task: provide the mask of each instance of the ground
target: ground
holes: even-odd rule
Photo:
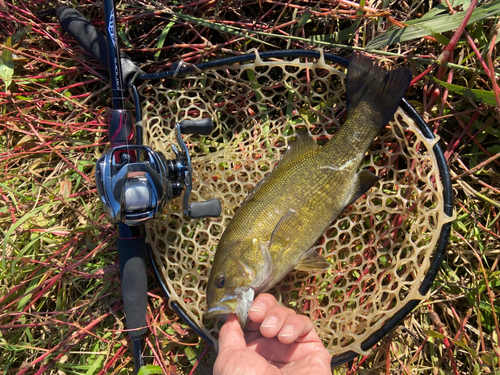
[[[500,144],[497,34],[499,30],[500,1],[369,1],[353,2],[345,0],[311,1],[244,0],[223,2],[215,0],[161,2],[125,0],[117,4],[118,31],[122,48],[146,72],[166,71],[180,61],[195,64],[225,56],[233,56],[253,47],[263,50],[320,48],[347,58],[354,50],[364,51],[387,64],[410,66],[415,80],[406,96],[438,136],[452,175],[456,214],[446,254],[429,296],[371,352],[333,370],[334,374],[465,374],[500,373],[500,302]],[[0,66],[0,229],[2,233],[2,265],[0,273],[0,358],[4,374],[85,374],[126,373],[134,367],[125,333],[118,272],[115,229],[106,219],[100,207],[94,180],[94,163],[107,146],[106,114],[111,105],[107,73],[60,28],[52,9],[62,4],[75,7],[99,28],[103,28],[102,3],[83,0],[78,2],[43,0],[29,2],[0,0],[1,59]],[[150,276],[148,313],[151,329],[146,351],[147,362],[173,374],[211,373],[215,352],[170,311],[158,285]]]

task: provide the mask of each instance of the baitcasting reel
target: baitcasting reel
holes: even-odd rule
[[[187,187],[183,200],[184,214],[192,218],[207,217],[218,217],[221,212],[221,206],[219,200],[215,198],[202,202],[188,203],[192,187],[192,167],[187,147],[182,138],[181,134],[194,134],[209,135],[213,130],[214,126],[210,118],[200,120],[184,120],[175,125],[176,138],[179,148],[172,144],[172,149],[176,156],[175,160],[167,160],[163,154],[143,145],[127,144],[115,146],[101,157],[96,163],[96,178],[98,192],[105,212],[113,224],[123,223],[130,226],[143,224],[148,220],[154,218],[161,213],[165,203],[181,195],[183,188]]]

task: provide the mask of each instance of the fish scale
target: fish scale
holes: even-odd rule
[[[278,164],[242,203],[223,233],[216,252],[207,288],[208,318],[236,312],[243,327],[246,323],[248,310],[255,294],[270,289],[293,269],[322,271],[330,266],[329,262],[311,248],[324,231],[343,210],[370,189],[380,179],[367,170],[358,171],[365,153],[382,128],[394,114],[411,80],[409,69],[398,69],[388,73],[369,58],[354,53],[349,65],[346,84],[347,102],[346,120],[335,136],[320,148],[308,135],[298,135]]]

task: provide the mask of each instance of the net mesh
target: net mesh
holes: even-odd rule
[[[264,61],[257,57],[256,61],[219,67],[142,86],[145,143],[174,159],[170,146],[175,140],[173,125],[184,118],[197,119],[210,117],[217,127],[210,137],[190,135],[184,137],[193,161],[193,189],[191,201],[220,198],[223,213],[220,218],[191,219],[183,216],[181,198],[171,201],[163,217],[147,223],[147,238],[171,295],[170,302],[176,301],[193,321],[210,336],[216,338],[220,326],[204,319],[206,285],[216,247],[224,229],[245,197],[266,174],[270,172],[296,134],[307,129],[320,144],[330,138],[340,126],[339,120],[345,109],[345,73],[325,63],[323,59],[296,59]],[[286,305],[311,318],[327,349],[334,355],[352,350],[363,355],[361,343],[410,300],[426,298],[417,291],[430,265],[433,252],[443,224],[451,219],[443,211],[441,180],[432,147],[436,141],[425,138],[411,119],[400,108],[389,125],[373,143],[362,165],[381,177],[381,181],[337,218],[315,244],[315,248],[328,259],[333,267],[322,273],[292,272],[271,291]]]

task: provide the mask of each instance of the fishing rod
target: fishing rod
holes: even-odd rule
[[[112,107],[108,117],[108,129],[110,148],[96,163],[96,184],[103,208],[110,221],[117,226],[118,237],[117,242],[123,304],[126,321],[126,328],[132,343],[134,360],[134,374],[144,365],[142,354],[145,338],[148,332],[146,319],[147,305],[147,247],[145,239],[145,223],[159,215],[167,202],[180,195],[186,189],[183,201],[185,215],[195,218],[220,216],[221,204],[216,198],[203,202],[188,202],[192,186],[192,169],[189,153],[181,135],[190,133],[208,135],[213,131],[212,119],[192,120],[184,120],[175,125],[175,130],[178,147],[171,145],[176,156],[175,160],[167,160],[163,154],[155,151],[142,144],[142,117],[137,89],[133,83],[134,74],[141,72],[128,56],[121,53],[118,43],[116,23],[116,8],[113,0],[103,0],[107,39],[76,10],[62,6],[56,10],[61,26],[109,72],[110,78]],[[136,120],[134,124],[132,113],[125,108],[125,83],[131,91],[136,111]]]

